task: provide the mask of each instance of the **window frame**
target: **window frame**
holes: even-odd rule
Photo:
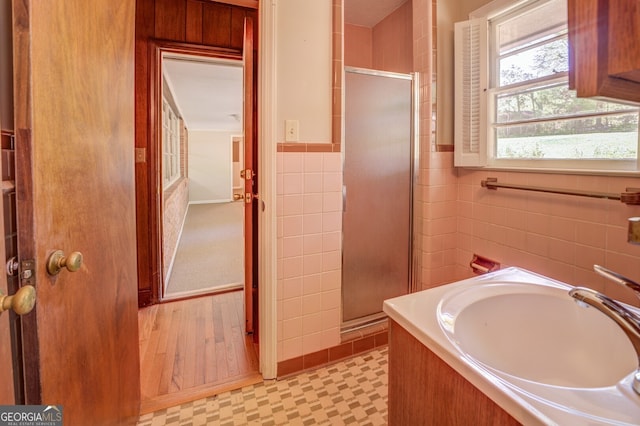
[[[163,189],[165,190],[178,181],[181,176],[180,160],[181,152],[180,136],[181,132],[180,118],[174,110],[164,95],[162,97],[162,165]]]
[[[496,0],[470,14],[471,20],[455,24],[455,73],[455,133],[454,137],[455,151],[455,167],[479,167],[487,169],[600,174],[621,174],[638,173],[640,169],[640,131],[638,135],[638,143],[636,147],[636,159],[623,160],[595,159],[526,159],[498,158],[496,154],[497,144],[496,134],[499,127],[506,127],[497,122],[497,99],[500,94],[513,93],[513,89],[528,86],[535,86],[556,81],[568,86],[569,73],[564,71],[515,84],[499,86],[500,78],[499,55],[497,51],[497,38],[498,24],[514,18],[515,16],[532,11],[551,0],[524,0],[518,1]],[[459,108],[459,103],[464,101],[468,94],[461,94],[461,60],[468,54],[479,54],[479,59],[471,59],[480,63],[480,75],[481,93],[474,95],[480,100],[477,106],[481,114],[479,152],[469,152],[469,147],[478,142],[462,142],[463,129],[470,123],[460,123],[462,117],[469,116],[465,109]],[[462,51],[459,32],[467,27],[477,25],[484,40],[479,41],[479,52]],[[607,101],[614,101],[623,104],[631,104],[624,101],[601,99]],[[553,40],[564,39],[565,35],[553,38]],[[539,123],[546,120],[532,120],[531,123]],[[640,114],[639,108],[635,112]]]

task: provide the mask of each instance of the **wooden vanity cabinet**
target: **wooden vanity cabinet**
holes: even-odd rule
[[[521,424],[510,415],[458,373],[396,322],[390,319],[389,339],[388,402],[388,426],[421,425],[456,426],[463,425],[486,426],[516,426]]]
[[[575,89],[578,97],[603,97],[631,101],[640,103],[640,1],[636,0],[568,0],[569,56],[569,87]]]

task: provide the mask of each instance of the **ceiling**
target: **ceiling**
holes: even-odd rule
[[[183,56],[178,58],[163,58],[163,73],[186,125],[189,130],[209,130],[233,132],[242,132],[243,92],[243,70],[241,62],[219,61],[213,61],[201,58]]]
[[[186,125],[189,130],[209,130],[233,132],[242,132],[243,91],[242,82],[242,67],[240,62],[220,61],[214,62],[205,58],[200,58],[183,56],[179,57],[163,58],[163,72]],[[372,27],[408,0],[344,0],[344,15],[345,23],[368,27]]]
[[[344,22],[347,23],[372,28],[384,18],[408,0],[344,0]]]

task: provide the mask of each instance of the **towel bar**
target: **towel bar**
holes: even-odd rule
[[[640,188],[626,188],[626,192],[618,194],[601,192],[597,192],[578,190],[540,187],[524,185],[502,183],[498,183],[496,178],[489,178],[481,181],[481,186],[492,190],[496,190],[499,188],[514,189],[538,192],[558,194],[580,196],[585,197],[616,200],[619,200],[624,203],[630,205],[640,205]]]

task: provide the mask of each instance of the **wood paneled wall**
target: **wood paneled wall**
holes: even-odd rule
[[[152,126],[154,126],[150,112],[150,103],[156,101],[152,99],[151,80],[154,43],[160,41],[182,43],[186,46],[225,49],[242,54],[244,18],[251,17],[254,23],[254,47],[258,47],[258,8],[236,6],[232,4],[198,0],[136,0],[135,91],[135,112],[136,126],[135,144],[137,152],[136,159],[136,184],[139,306],[144,306],[157,302],[157,293],[153,288],[162,278],[160,224],[161,215],[159,200],[161,193],[158,161],[151,161],[157,156],[156,141],[152,140]],[[257,61],[254,61],[254,75],[257,75]],[[254,95],[254,111],[256,111],[256,100]]]

